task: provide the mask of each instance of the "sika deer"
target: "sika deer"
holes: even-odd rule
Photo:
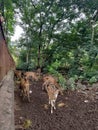
[[[63,95],[63,90],[59,84],[58,82],[57,84],[57,79],[50,75],[46,76],[43,77],[43,81],[42,90],[44,90],[45,89],[46,91],[46,87],[50,84],[56,85],[54,86],[59,90],[61,95]]]
[[[59,93],[59,89],[58,89],[52,84],[50,84],[50,85],[46,87],[46,90],[48,95],[49,101],[50,106],[51,104],[51,115],[53,113],[53,109],[56,109],[55,104],[56,101]]]
[[[22,71],[18,70],[15,70],[14,73],[15,79],[20,80],[21,79]]]
[[[26,78],[31,79],[35,81],[38,81],[39,77],[40,76],[36,76],[38,75],[34,72],[25,72],[24,75]]]
[[[21,78],[20,85],[21,93],[23,97],[23,101],[27,96],[28,101],[30,101],[29,90],[30,85],[29,81],[26,77],[22,77],[24,78]]]

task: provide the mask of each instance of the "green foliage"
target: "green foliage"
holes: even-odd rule
[[[0,13],[3,15],[4,19],[3,25],[4,27],[3,26],[4,30],[4,34],[6,35],[6,39],[7,43],[10,43],[11,40],[10,39],[13,34],[14,30],[15,21],[14,14],[14,8],[13,1],[11,0],[0,0]]]
[[[68,84],[66,85],[68,85],[68,89],[75,90],[76,86],[75,85],[75,78],[74,77],[70,77],[68,80]]]
[[[66,80],[62,74],[58,73],[58,81],[60,85],[60,87],[61,85],[63,89],[67,89]]]
[[[90,78],[89,83],[92,84],[96,82],[97,82],[97,78],[94,76]]]
[[[28,70],[28,65],[25,61],[25,63],[20,63],[22,62],[18,63],[17,68],[20,69]]]
[[[55,70],[59,69],[57,68],[60,67],[60,63],[57,59],[54,63],[53,61],[52,64],[47,66],[48,71],[51,72],[54,70]]]
[[[66,74],[70,82],[71,82],[70,86],[73,90],[75,88],[74,84],[75,80],[79,78],[79,79],[83,80],[85,79],[91,82],[95,82],[98,78],[98,32],[98,14],[96,14],[96,19],[94,19],[94,13],[98,8],[98,0],[90,0],[88,3],[88,0],[78,0],[74,1],[70,0],[64,0],[60,1],[54,0],[47,1],[49,0],[39,0],[35,2],[36,1],[26,0],[14,0],[15,8],[16,8],[20,9],[17,11],[20,16],[21,20],[19,24],[20,24],[24,31],[22,37],[17,45],[17,46],[21,47],[21,49],[19,57],[18,66],[20,66],[27,69],[30,68],[30,69],[39,67],[38,66],[38,65],[43,68],[43,70],[51,73],[55,75],[59,78],[60,85],[66,88],[66,82],[64,78],[63,80],[63,75]],[[6,12],[9,17],[10,18],[10,14]],[[62,73],[60,71],[61,68],[63,68]],[[10,24],[11,25],[12,21],[10,21]],[[9,28],[11,31],[11,26]],[[11,16],[13,16],[12,12]]]

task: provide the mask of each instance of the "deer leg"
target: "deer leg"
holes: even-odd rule
[[[53,100],[53,108],[56,109],[55,104],[55,100]]]
[[[51,99],[51,115],[53,113],[53,109],[54,105],[53,106],[53,101]]]
[[[51,105],[51,115],[53,112],[53,107]]]
[[[55,104],[54,106],[55,111],[56,109]]]
[[[30,96],[28,91],[27,94],[28,100],[30,103]]]

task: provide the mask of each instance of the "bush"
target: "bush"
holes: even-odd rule
[[[96,82],[97,82],[97,78],[94,76],[90,78],[89,83],[92,84]]]
[[[76,78],[74,77],[70,77],[67,82],[67,87],[68,89],[75,90],[76,86],[75,87],[75,82]]]

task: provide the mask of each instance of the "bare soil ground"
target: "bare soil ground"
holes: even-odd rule
[[[29,124],[30,127],[27,127],[26,130],[98,130],[98,89],[93,89],[93,88],[83,91],[69,91],[64,91],[64,95],[59,95],[56,104],[56,109],[52,115],[50,112],[50,108],[48,104],[48,97],[46,92],[41,90],[42,85],[42,81],[38,81],[40,82],[33,83],[31,86],[32,93],[30,95],[31,102],[23,101],[19,94],[19,92],[17,88],[15,91],[15,124],[16,130],[23,130],[23,125],[26,120],[31,122],[29,122]]]

